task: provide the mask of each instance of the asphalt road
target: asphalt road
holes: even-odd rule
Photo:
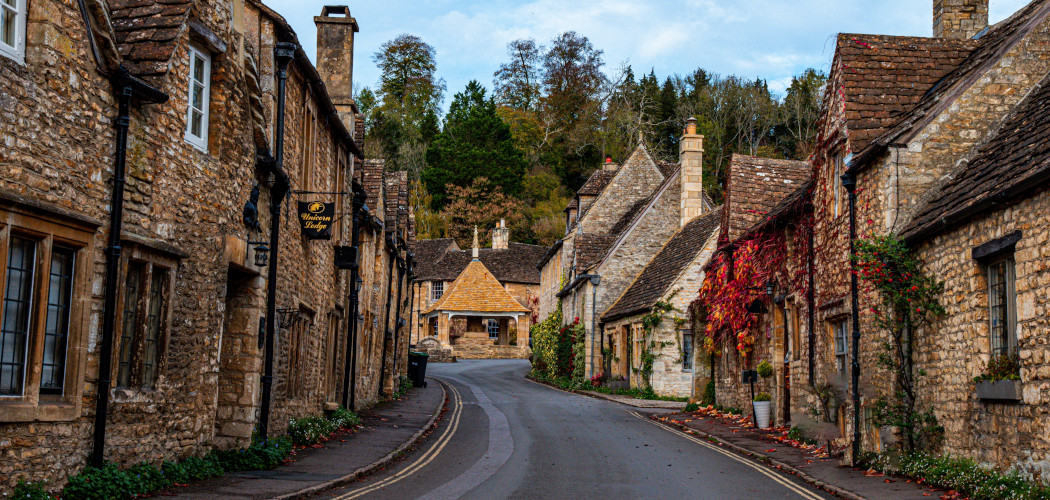
[[[812,499],[832,497],[790,476],[743,458],[707,442],[657,425],[634,409],[616,403],[563,392],[523,379],[529,368],[528,361],[466,360],[453,364],[428,365],[428,377],[445,381],[450,389],[449,409],[435,431],[400,462],[380,473],[342,489],[329,492],[324,497],[344,499],[490,499],[509,498],[550,499],[576,498],[773,499]]]

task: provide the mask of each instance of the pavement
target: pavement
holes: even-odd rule
[[[363,426],[353,433],[338,433],[330,440],[317,447],[296,450],[293,461],[274,470],[231,473],[219,478],[198,483],[173,491],[179,498],[194,499],[252,499],[275,498],[283,499],[300,498],[354,481],[382,469],[397,461],[431,431],[438,421],[447,397],[444,385],[428,378],[427,388],[414,388],[399,400],[382,402],[370,409],[359,412],[363,422]]]
[[[462,360],[454,364],[430,364],[428,374],[449,384],[449,409],[429,437],[402,460],[371,476],[321,494],[322,499],[488,499],[607,498],[627,499],[676,498],[705,499],[825,499],[834,497],[791,475],[755,462],[649,419],[640,409],[603,399],[578,396],[525,380],[530,364],[522,360]],[[661,413],[667,410],[649,409],[643,411]]]
[[[791,473],[814,485],[843,498],[881,500],[917,500],[941,497],[945,492],[936,488],[928,487],[905,478],[891,477],[876,473],[839,465],[839,459],[829,458],[818,449],[801,449],[783,442],[785,429],[757,429],[752,426],[750,419],[743,420],[714,415],[707,411],[674,413],[650,414],[651,419],[680,429],[748,457],[767,463],[772,467]]]

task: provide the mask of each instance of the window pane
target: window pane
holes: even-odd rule
[[[196,83],[192,84],[192,107],[196,110],[203,110],[203,101],[204,89],[203,85]]]
[[[204,82],[204,71],[205,61],[198,54],[193,54],[192,61],[193,68],[192,72],[193,78],[196,82]]]
[[[52,249],[52,258],[49,276],[47,318],[44,335],[44,344],[40,393],[45,394],[61,394],[63,390],[71,297],[75,250],[59,247]]]
[[[1007,269],[1006,262],[1004,261],[989,266],[989,311],[991,342],[992,354],[997,356],[1009,354],[1007,295]]]
[[[144,388],[153,388],[156,377],[156,373],[163,318],[164,304],[163,290],[166,280],[167,273],[163,271],[154,272],[150,285],[149,304],[145,342],[142,383]]]
[[[23,394],[26,359],[27,340],[32,303],[34,263],[35,259],[35,242],[17,237],[11,237],[7,268],[7,276],[4,292],[2,325],[0,325],[0,396],[19,396]]]
[[[118,358],[118,366],[117,387],[131,387],[132,358],[135,348],[135,333],[138,329],[138,308],[141,283],[141,276],[143,269],[143,264],[131,261],[128,266],[128,273],[126,279],[122,328],[120,340],[120,350]]]
[[[16,42],[17,13],[5,6],[0,13],[0,41],[9,46],[14,47]],[[8,4],[9,0],[5,0],[4,4]]]
[[[689,331],[683,331],[682,339],[683,361],[683,369],[691,369],[693,364],[693,334]]]
[[[198,137],[202,137],[202,114],[198,111],[191,111],[191,135]]]

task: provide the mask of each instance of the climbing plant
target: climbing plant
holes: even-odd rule
[[[673,337],[675,341],[663,341],[657,342],[655,333],[668,314],[678,310],[674,307],[671,301],[678,292],[674,291],[665,301],[657,301],[649,313],[642,317],[642,350],[639,354],[639,367],[633,370],[641,376],[646,388],[651,389],[651,380],[654,363],[657,357],[653,349],[669,347],[677,342],[677,336]],[[674,321],[679,326],[684,320],[675,316]]]
[[[880,299],[871,310],[875,326],[888,334],[882,343],[878,358],[879,363],[891,371],[895,380],[893,397],[879,397],[874,404],[875,421],[879,425],[897,426],[903,435],[903,445],[909,451],[935,449],[944,434],[931,410],[919,410],[915,390],[917,377],[925,374],[920,370],[917,374],[913,369],[913,346],[916,334],[933,319],[944,314],[944,309],[938,300],[944,289],[944,284],[926,275],[921,268],[919,262],[902,240],[890,234],[857,241],[857,253],[854,259],[854,272],[876,291]]]

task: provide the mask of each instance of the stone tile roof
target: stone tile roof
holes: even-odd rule
[[[599,262],[616,239],[617,234],[603,233],[579,233],[574,240],[575,261],[577,270],[581,272],[591,267]]]
[[[935,194],[902,231],[902,236],[912,241],[924,239],[954,223],[963,222],[985,211],[1000,208],[1009,203],[1019,201],[1025,192],[1045,186],[1050,180],[1050,77],[1042,81],[1040,86],[1018,105],[993,138],[978,147],[974,156],[957,170],[946,183],[930,192]]]
[[[569,203],[563,211],[567,212],[574,209],[578,209],[579,205],[579,201],[577,198],[573,197],[570,201]]]
[[[913,134],[924,127],[973,83],[1008,50],[1050,14],[1050,1],[1038,0],[1032,2],[1009,18],[997,24],[977,40],[965,40],[975,46],[966,58],[932,86],[912,108],[897,119],[894,125],[886,130],[861,150],[854,168],[862,167],[879,151],[890,144],[897,143],[900,138]]]
[[[501,283],[540,284],[540,275],[537,266],[548,251],[547,247],[511,242],[506,250],[496,250],[489,248],[479,249],[479,259]],[[456,279],[472,260],[472,250],[460,250],[452,239],[436,239],[416,242],[417,280],[426,281],[439,280],[448,281]]]
[[[665,178],[669,177],[676,171],[681,167],[677,162],[655,161],[656,165]]]
[[[362,178],[361,183],[365,190],[367,196],[366,203],[373,215],[381,216],[385,216],[385,207],[380,207],[379,202],[383,197],[385,160],[379,159],[371,159],[365,160],[361,171]]]
[[[129,71],[137,76],[148,76],[161,75],[167,72],[171,58],[177,46],[178,37],[187,30],[187,19],[193,5],[193,0],[107,0],[118,49],[124,64]]]
[[[734,154],[729,165],[729,173],[726,192],[726,208],[721,232],[728,242],[736,239],[769,214],[778,204],[810,179],[812,174],[812,168],[807,162],[763,158]]]
[[[622,295],[602,316],[602,321],[611,321],[624,317],[647,312],[668,292],[688,265],[698,257],[708,239],[719,226],[722,216],[722,206],[694,219],[679,230],[647,265]]]
[[[492,274],[481,261],[471,261],[439,300],[423,313],[428,314],[435,311],[511,312],[528,312],[530,311],[515,300]]]
[[[977,41],[881,35],[839,34],[837,42],[837,60],[842,76],[846,118],[851,150],[855,152],[863,151],[871,141],[899,122],[901,115],[911,110],[935,84],[963,62],[978,45]]]
[[[577,195],[588,196],[598,196],[606,188],[613,178],[617,171],[600,168],[593,173],[577,191]]]
[[[387,228],[391,230],[395,227],[399,228],[407,223],[408,207],[408,182],[407,171],[384,172],[385,198],[385,223]]]

